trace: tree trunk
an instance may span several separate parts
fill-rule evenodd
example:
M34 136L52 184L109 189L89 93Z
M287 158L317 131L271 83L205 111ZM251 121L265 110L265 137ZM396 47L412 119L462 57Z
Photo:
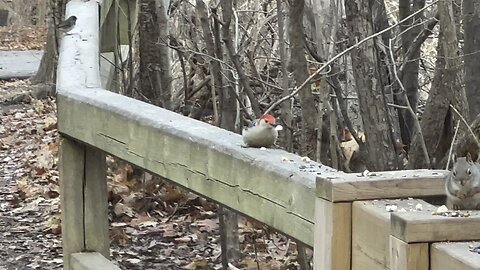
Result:
M221 231L222 263L224 269L228 269L228 262L238 262L240 258L240 250L238 228L238 217L236 213L229 209L220 206L219 209L220 231ZM231 0L223 0L221 4L222 6L223 24L221 28L222 36L231 61L234 65L240 81L251 100L255 111L259 113L259 107L258 100L254 96L253 90L250 89L248 80L241 65L236 46L233 42L230 32L230 26L233 15L233 4ZM231 86L223 86L218 90L221 94L220 105L221 116L220 127L231 131L235 131L236 106L236 97ZM219 24L215 21L214 28L214 36L216 41L215 48L216 58L223 59L223 51L220 42ZM227 77L234 77L228 74Z
M413 111L417 112L418 94L419 85L418 80L419 68L420 50L415 50L414 54L411 56L411 60L405 63L403 70L401 79L410 105ZM423 12L420 12L411 19L404 22L400 28L402 32L407 30L402 36L402 50L405 55L412 45L413 42L417 35L422 31L423 27L420 23L423 16ZM405 145L410 145L413 131L414 129L414 117L406 110L399 110L400 129L402 141ZM414 1L408 0L400 0L399 9L399 20L402 20L425 6L425 0ZM399 105L406 106L402 101L403 99L399 97L398 102ZM417 25L418 26L410 27L413 25Z
M147 98L150 103L169 109L171 108L171 69L169 57L169 51L167 44L168 25L166 19L166 9L162 8L163 4L162 0L140 0L139 5L139 41L140 63L140 92Z
M291 53L290 58L290 68L293 73L296 85L299 85L306 81L309 76L307 62L305 55L305 42L303 20L304 0L296 0L290 1L289 16L288 31L290 43L290 49ZM309 83L299 93L300 102L302 110L302 133L303 137L301 151L302 155L308 155L314 157L316 153L317 136L316 131L316 126L318 114L316 107L315 100Z
M56 25L63 20L64 17L67 0L51 0L47 2L52 15L48 23L47 43L45 47L45 51L40 63L37 73L32 80L33 83L38 84L44 83L45 84L49 84L54 83L56 79L56 75L58 55L58 51L60 39L60 33L56 30Z
M480 112L480 78L479 74L480 66L480 55L478 52L480 49L480 2L477 0L463 0L463 18L465 39L464 48L465 80L465 89L469 107L469 118L472 122Z
M381 82L379 79L379 73L377 61L377 54L373 40L369 40L359 47L353 49L351 53L354 76L357 88L361 114L365 133L368 156L367 165L370 170L385 170L394 169L394 160L396 157L391 138L391 132L386 121L388 114L385 108L385 98L383 94ZM350 45L352 45L368 36L373 35L373 27L370 15L371 12L368 1L354 0L346 2L347 27L349 28L349 35Z
M374 41L376 45L377 59L377 67L380 75L379 80L385 101L384 106L387 116L385 119L387 127L390 132L390 139L393 146L396 140L400 138L400 128L398 119L398 115L396 110L387 106L387 103L394 104L394 90L392 86L395 79L391 68L389 71L389 66L393 65L392 60L389 55L389 50L384 47L389 45L391 38L392 40L391 33L392 32L388 31L383 33L380 37L376 37ZM374 32L379 32L389 27L387 11L385 4L385 1L373 1L371 7L373 20ZM395 158L393 161L393 168L399 168L398 160Z
M465 91L462 85L462 66L458 44L457 29L453 13L452 1L439 1L440 27L439 40L437 52L436 70L424 113L420 124L423 132L426 146L430 157L432 158L431 163L433 168L439 168L443 167L442 161L449 150L453 137L456 120L460 119L450 107L451 104L454 107L464 116L468 115L468 110ZM415 133L409 162L409 168L422 168L426 167L426 162L418 138L415 138L419 134Z
M168 44L169 26L168 22L167 11L169 4L170 0L156 0L157 8L157 13L159 34L159 38L158 42L159 48L157 52L159 56L159 61L158 65L159 69L157 69L157 75L160 79L158 84L160 95L160 101L164 108L171 110L172 108L172 78L170 54L171 52Z
M287 66L287 53L285 35L285 22L284 9L281 0L277 0L277 7L278 27L279 49L279 54L281 67L281 71L282 77L281 76L282 97L290 94L289 87L288 73ZM292 126L292 104L291 99L282 103L281 108L281 115L282 119L287 127L280 135L284 137L284 146L287 151L292 152L293 148L293 134L292 129L288 128Z

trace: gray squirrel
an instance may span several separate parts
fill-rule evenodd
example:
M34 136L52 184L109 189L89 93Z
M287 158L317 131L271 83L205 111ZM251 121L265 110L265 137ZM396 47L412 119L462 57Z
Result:
M447 204L448 208L456 210L471 210L480 209L480 163L472 160L470 153L467 153L466 157L454 158L454 164L452 170L448 176L445 185L447 197Z

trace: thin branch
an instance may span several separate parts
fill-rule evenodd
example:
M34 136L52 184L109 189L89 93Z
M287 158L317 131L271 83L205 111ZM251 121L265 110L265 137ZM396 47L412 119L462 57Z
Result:
M432 21L427 24L426 28L415 37L410 46L405 54L404 60L398 70L399 76L399 77L403 79L403 70L407 62L408 62L412 59L415 54L415 52L419 50L421 46L428 37L433 33L433 29L437 24L439 20L439 14L437 10L435 17L432 20Z
M472 135L476 143L478 148L480 149L480 143L477 137L466 120L465 119L460 113L454 106L450 104L449 106L450 106L460 118L465 125L468 129Z
M427 148L424 139L423 134L418 118L413 110L409 101L406 95L406 91L400 78L399 78L393 53L392 44L392 39L389 39L389 53L392 63L392 65L393 73L398 84L402 90L401 97L405 103L407 108L406 108L411 115L414 122L415 127L418 133L420 145L421 145L425 159L428 168L431 168L431 165Z
M336 98L339 104L339 108L342 115L344 121L347 127L355 140L361 149L365 149L365 144L360 138L357 133L357 132L354 128L349 116L348 117L347 105L344 97L343 97L341 84L338 78L337 74L340 74L340 69L336 63L332 63L330 71L331 71L331 76L327 79L327 83L332 87L335 93ZM322 62L321 57L317 53L307 42L306 45L307 49L313 58L319 62Z
M322 72L325 68L329 66L335 61L344 55L348 53L354 49L358 47L367 41L377 37L390 30L402 23L408 20L419 13L439 2L438 0L429 4L408 16L404 19L396 23L385 29L365 38L359 42L346 49L332 58L324 64L312 74L299 86L290 94L281 98L272 104L265 112L265 114L270 112L274 108L286 100L290 99L294 96L307 84L315 77Z
M446 170L448 170L452 154L453 147L455 142L459 127L460 123L460 120L458 120L454 135L454 136L452 140L450 148L448 157L447 162L445 169Z

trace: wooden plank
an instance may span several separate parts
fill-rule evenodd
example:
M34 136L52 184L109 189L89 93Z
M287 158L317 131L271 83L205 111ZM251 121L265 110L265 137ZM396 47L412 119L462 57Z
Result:
M437 208L429 204L424 201L416 199L410 200L388 200L358 201L353 203L352 210L352 270L381 270L390 268L390 255L389 251L390 243L390 220L391 212L386 210L387 205L394 205L398 208L395 212L402 209L406 211L416 211L416 204L422 205L423 211L427 209L434 210Z
M390 270L429 270L429 243L417 243L409 244L395 237L391 236L390 239ZM452 268L441 268L444 269L454 269Z
M88 253L75 253L71 255L71 268L69 269L76 270L120 270L120 268L104 257L100 253L94 252Z
M60 184L61 208L62 232L62 240L64 260L64 270L70 270L69 265L70 255L76 252L80 252L84 250L84 244L85 240L83 223L84 213L83 205L84 201L83 194L83 183L85 168L85 146L61 136L59 152L60 158L59 164Z
M260 221L308 245L313 246L313 228L315 191L314 186L316 174L332 169L312 161L306 162L299 156L277 149L267 149L243 148L242 136L190 118L104 90L93 88L86 88L79 91L58 91L59 131L63 134L84 142L107 153L111 154L172 181L195 192Z
M333 203L317 197L315 205L315 229L314 236L315 240L314 253L314 270L350 270L351 244L351 203Z
M480 242L458 242L456 243L436 243L432 244L430 256L431 256L431 270L442 270L446 269L465 270L480 270L480 255L470 251L470 247L475 247L480 246Z
M408 197L419 197L440 195L444 195L444 180L449 171L442 170L409 170L405 171L391 171L370 173L369 177L358 174L349 174L341 172L330 172L326 174L319 174L316 182L317 196L333 202L364 200L397 198Z
M108 210L108 197L106 170L106 161L105 154L98 150L88 147L86 150L86 156L85 160L86 164L85 171L84 201L85 221L85 250L100 252L104 257L109 258L110 254L109 245L109 233Z
M437 215L432 215L431 211L424 211L420 212L392 213L391 234L407 243L420 242L462 241L476 240L480 239L480 211L471 211L469 217L448 217Z
M72 30L72 34L62 38L59 50L59 60L56 86L58 92L64 89L77 89L78 92L82 87L101 87L101 83L99 67L99 60L100 56L99 51L99 4L95 1L68 1L66 9L66 16L76 15L78 19L74 29Z

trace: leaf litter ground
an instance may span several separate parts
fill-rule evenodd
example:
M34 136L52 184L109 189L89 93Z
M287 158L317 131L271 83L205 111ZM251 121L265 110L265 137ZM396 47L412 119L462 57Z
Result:
M62 258L58 174L58 138L55 99L38 100L31 98L24 98L21 103L0 103L0 257L5 259L0 261L0 269L61 269ZM140 172L128 164L109 157L107 161L108 167L109 207L111 249L112 259L123 269L220 269L220 251L217 210L216 205L204 199L173 186L162 180ZM240 218L240 229L241 249L244 259L235 265L240 269L296 269L295 243L246 218ZM23 80L15 81L0 81L0 101L3 101L1 93L28 93L29 82Z
M62 260L58 163L58 137L55 99L38 100L31 97L32 87L28 80L0 81L0 259L0 269L62 269ZM220 269L220 249L217 210L216 205L148 174L141 173L130 165L108 156L108 176L111 258L123 269ZM247 218L240 218L239 229L243 259L234 265L240 269L297 269L295 243ZM30 50L43 48L46 32L44 27L23 27L0 27L0 35L7 37L0 42L0 50Z

